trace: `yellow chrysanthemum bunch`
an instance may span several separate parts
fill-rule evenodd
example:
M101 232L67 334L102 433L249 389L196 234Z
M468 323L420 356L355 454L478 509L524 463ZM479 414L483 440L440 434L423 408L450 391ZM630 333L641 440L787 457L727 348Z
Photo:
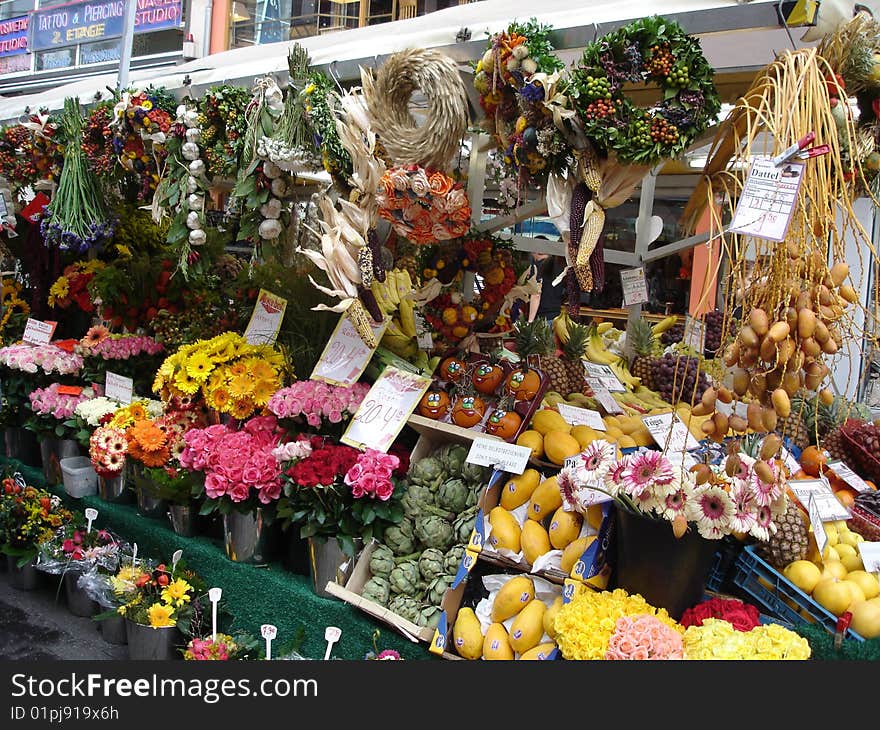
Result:
M191 398L200 392L209 407L221 413L227 413L240 420L250 417L256 410L265 406L271 397L282 385L282 373L285 364L282 354L269 345L252 345L238 333L227 332L208 340L200 340L195 343L183 346L165 360L159 369L152 388L166 402L173 398Z
M738 631L729 623L720 619L708 618L703 620L702 626L689 626L682 637L686 659L695 660L806 660L811 656L811 649L806 639L776 623L758 626L747 632Z
M2 303L0 303L0 308L2 308L2 316L0 316L0 344L6 341L6 327L13 315L19 314L27 316L30 312L30 307L21 297L22 285L18 282L7 279L2 279Z
M605 658L610 639L616 629L616 621L623 616L645 614L653 616L683 634L684 628L670 617L665 609L658 609L647 603L640 594L629 595L622 588L611 591L596 592L584 586L579 586L572 600L561 608L557 614L554 622L557 644L566 660L599 660Z

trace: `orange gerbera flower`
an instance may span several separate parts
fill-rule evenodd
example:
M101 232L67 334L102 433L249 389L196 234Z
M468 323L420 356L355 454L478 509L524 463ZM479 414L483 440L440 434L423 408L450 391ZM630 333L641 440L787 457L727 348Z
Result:
M85 347L90 348L107 338L110 334L109 329L102 325L95 325L88 330L81 341L81 345Z
M164 431L151 421L146 420L136 422L134 426L129 430L129 434L139 445L144 451L153 452L163 448L166 445L167 437Z
M170 451L167 447L161 449L144 453L143 458L141 459L145 466L150 467L160 467L165 465L168 461L170 457Z

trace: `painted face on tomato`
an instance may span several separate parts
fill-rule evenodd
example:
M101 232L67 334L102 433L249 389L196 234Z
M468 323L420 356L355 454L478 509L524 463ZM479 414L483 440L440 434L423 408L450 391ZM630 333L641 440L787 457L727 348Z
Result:
M442 418L448 411L450 402L449 397L444 391L429 391L423 396L419 406L419 413L423 416L428 418L437 419Z
M485 405L480 398L473 396L464 396L458 401L453 409L452 418L453 422L457 425L467 428L474 426L480 422L485 412Z
M486 428L486 432L506 440L514 437L522 422L521 416L514 411L508 411L500 409L495 409L488 418Z
M464 367L464 363L454 358L448 358L441 364L441 377L449 381L457 381L463 372Z
M484 394L493 394L503 379L503 371L499 366L486 363L479 366L475 372L472 379L475 388L480 392Z

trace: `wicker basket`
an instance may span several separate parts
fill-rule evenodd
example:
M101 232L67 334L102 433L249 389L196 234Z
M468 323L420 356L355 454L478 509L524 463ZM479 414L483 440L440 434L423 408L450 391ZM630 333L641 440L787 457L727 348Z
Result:
M843 447L849 460L863 478L867 478L876 483L880 482L880 459L864 447L864 435L861 430L868 428L877 429L871 424L864 424L854 419L849 419L841 429Z

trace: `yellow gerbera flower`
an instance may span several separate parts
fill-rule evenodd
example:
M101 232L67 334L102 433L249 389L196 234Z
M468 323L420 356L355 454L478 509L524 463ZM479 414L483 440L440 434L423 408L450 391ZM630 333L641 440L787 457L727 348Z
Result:
M240 420L246 419L252 415L254 410L254 402L249 398L245 398L233 401L228 411L235 419Z
M229 394L235 399L239 399L252 396L254 389L254 381L248 374L243 374L231 378L229 384Z
M172 617L174 612L174 607L160 603L155 603L149 608L148 613L150 624L152 628L169 627L174 626L176 623Z
M221 411L225 410L230 401L230 395L228 389L224 387L217 387L209 391L207 400L210 407L216 410Z
M228 371L231 376L238 376L246 374L248 370L246 363L243 361L237 361L232 363L228 367Z
M276 374L275 369L265 360L258 358L250 358L245 361L248 372L253 376L255 380L267 380L273 378Z
M267 404L269 400L279 388L278 382L270 380L259 380L255 382L253 390L253 399L256 405L263 406Z
M183 393L189 395L195 394L199 389L200 385L199 381L189 376L184 369L175 376L174 387L181 391Z
M164 588L161 593L161 597L164 602L178 607L191 600L191 596L189 593L191 586L185 579L177 579Z
M199 352L190 356L186 363L186 372L189 377L201 382L205 381L210 374L213 368L213 364L210 358L205 353Z

